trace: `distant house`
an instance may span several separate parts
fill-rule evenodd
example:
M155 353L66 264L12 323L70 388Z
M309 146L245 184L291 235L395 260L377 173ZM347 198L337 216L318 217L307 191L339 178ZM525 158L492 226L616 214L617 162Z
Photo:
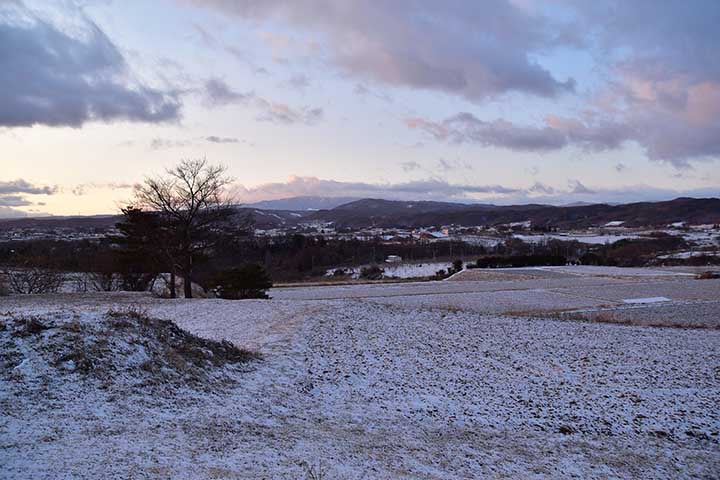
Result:
M450 238L448 235L439 231L432 231L423 230L413 233L415 237L422 241L432 241L448 239Z

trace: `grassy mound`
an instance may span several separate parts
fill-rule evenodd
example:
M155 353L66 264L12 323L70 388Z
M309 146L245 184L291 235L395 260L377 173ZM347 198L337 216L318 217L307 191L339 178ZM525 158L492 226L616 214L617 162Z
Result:
M183 330L169 320L154 319L135 311L111 311L104 315L63 315L27 316L0 315L0 375L3 379L22 383L28 387L46 385L58 379L76 376L82 381L98 382L101 388L116 390L140 390L168 387L188 386L195 389L212 390L235 381L238 370L243 370L248 362L259 359L258 354L239 348L229 342L204 339Z

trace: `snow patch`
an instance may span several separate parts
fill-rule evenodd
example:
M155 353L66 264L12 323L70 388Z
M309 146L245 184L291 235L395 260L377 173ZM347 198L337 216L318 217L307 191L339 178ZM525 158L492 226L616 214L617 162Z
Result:
M649 303L668 302L672 300L666 297L646 297L644 298L637 298L623 299L623 303L635 304L639 303L644 304Z

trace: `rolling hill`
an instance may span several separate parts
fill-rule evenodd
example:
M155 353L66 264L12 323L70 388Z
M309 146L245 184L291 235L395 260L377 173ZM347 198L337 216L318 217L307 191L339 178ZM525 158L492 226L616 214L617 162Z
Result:
M427 201L394 201L378 199L366 199L354 201L319 211L250 208L246 206L237 208L238 222L248 214L253 216L255 228L261 229L284 228L308 222L332 222L336 227L356 229L372 227L394 228L438 227L444 225L475 226L486 226L529 221L534 225L544 225L563 228L581 228L603 225L611 221L622 221L624 226L635 227L660 227L676 222L685 222L689 224L720 224L720 198L678 198L670 201L658 202L643 202L617 205L595 204L572 206L555 206L536 204L502 206L482 204L467 204ZM52 217L9 219L0 219L0 231L14 229L70 229L86 232L101 232L115 225L122 218L117 215L80 217Z
M691 224L720 223L720 198L701 199L679 198L674 200L661 202L643 202L617 205L599 204L576 206L553 206L536 204L504 206L473 204L458 204L439 202L415 202L366 199L339 206L333 209L319 211L309 216L310 219L332 222L342 228L385 227L428 227L454 224L463 226L492 225L529 221L533 224L569 228L579 228L605 224L611 221L624 221L626 226L663 226L670 223L683 221Z

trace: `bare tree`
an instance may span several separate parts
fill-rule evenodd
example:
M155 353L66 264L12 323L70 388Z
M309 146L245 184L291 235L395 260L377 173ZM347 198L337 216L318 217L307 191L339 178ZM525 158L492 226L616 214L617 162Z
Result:
M64 277L62 273L54 270L35 266L24 266L1 272L5 279L1 288L15 294L24 294L55 293L59 291L64 281Z
M219 165L211 165L204 159L183 160L177 167L166 170L166 175L145 179L135 190L135 207L157 212L161 218L161 227L166 233L166 237L169 244L165 251L170 260L171 275L179 272L183 278L185 298L192 298L191 284L194 259L208 251L213 245L219 228L233 213L232 203L225 190L232 180L226 173L226 167Z

